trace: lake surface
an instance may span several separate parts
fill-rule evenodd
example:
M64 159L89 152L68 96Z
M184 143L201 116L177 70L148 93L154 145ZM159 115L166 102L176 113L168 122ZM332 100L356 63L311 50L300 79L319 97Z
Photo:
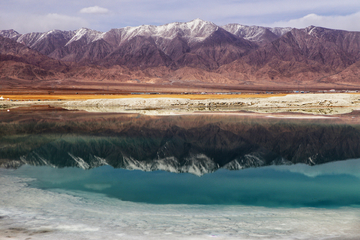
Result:
M0 232L0 239L97 239L332 239L357 239L360 233L360 115L356 113L328 117L310 118L306 115L267 115L240 113L224 114L197 114L166 116L148 116L133 114L98 114L56 110L22 110L0 113Z

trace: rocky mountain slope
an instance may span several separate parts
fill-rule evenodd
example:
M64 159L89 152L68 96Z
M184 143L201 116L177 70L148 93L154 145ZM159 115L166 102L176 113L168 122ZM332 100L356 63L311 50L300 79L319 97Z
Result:
M293 29L279 38L252 52L246 56L224 67L219 71L223 73L229 72L241 74L237 77L260 78L265 78L269 80L280 79L293 79L299 81L303 79L316 81L321 80L323 76L327 76L339 73L359 60L360 32L351 32L327 29L311 26L304 29Z
M33 80L34 79L44 78L49 77L53 77L67 71L68 69L66 65L59 61L51 58L27 47L24 45L16 42L11 39L0 36L0 75L11 76L15 75L21 78Z
M198 19L184 23L172 23L160 26L143 25L136 27L128 27L102 32L84 28L73 31L54 30L43 33L32 33L20 34L13 30L0 30L1 78L24 79L39 79L53 75L53 79L83 79L124 81L134 79L141 81L145 79L160 82L172 80L216 83L243 84L247 82L255 83L259 81L269 82L296 83L309 81L313 84L343 82L356 83L360 54L360 32L351 32L311 26L305 29L271 28L233 24L222 26ZM31 70L28 75L22 71L6 71L7 66L16 63L31 69L40 68L36 70ZM37 57L32 57L25 53L25 48L32 52ZM43 71L42 76L33 72ZM22 47L23 51L15 50ZM13 52L11 58L9 52Z

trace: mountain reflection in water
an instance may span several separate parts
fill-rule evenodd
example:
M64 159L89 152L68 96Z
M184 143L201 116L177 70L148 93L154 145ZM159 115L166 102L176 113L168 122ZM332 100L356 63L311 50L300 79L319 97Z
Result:
M0 111L0 166L7 169L0 169L0 235L18 239L124 239L208 239L216 237L220 239L358 239L360 218L360 117L358 113L334 116L330 118L300 119L307 115L270 115L239 113L196 114L165 116L148 116L133 114L102 114L59 110L51 111L13 110L9 112Z
M225 114L178 115L172 116L145 116L133 114L100 114L64 111L12 111L10 115L1 111L0 136L0 166L4 168L17 168L24 164L39 166L46 165L59 168L68 167L77 167L85 169L95 168L104 165L109 165L115 168L136 169L146 171L163 170L178 173L188 172L200 176L222 168L231 170L272 165L284 165L300 163L314 165L341 160L360 158L360 127L357 113L337 118L319 119L295 119L269 118L257 115Z

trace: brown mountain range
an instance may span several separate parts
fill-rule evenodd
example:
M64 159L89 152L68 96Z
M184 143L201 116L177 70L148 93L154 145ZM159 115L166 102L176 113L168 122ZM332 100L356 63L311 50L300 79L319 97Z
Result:
M266 87L291 88L295 85L321 87L357 88L359 79L358 75L360 64L360 32L351 32L311 26L305 29L271 28L230 24L221 27L209 22L196 19L186 23L172 23L161 26L144 26L113 29L104 33L84 28L74 31L63 31L55 30L44 33L34 33L20 34L13 30L0 31L0 77L3 86L13 88L31 82L37 86L59 84L65 86L72 84L81 84L95 85L100 82L113 84L122 83L141 84L152 83L172 85L222 85L251 88Z

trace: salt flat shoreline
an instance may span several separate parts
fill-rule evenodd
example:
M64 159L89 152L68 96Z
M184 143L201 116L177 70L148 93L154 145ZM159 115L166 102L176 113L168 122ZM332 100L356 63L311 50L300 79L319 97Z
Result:
M145 114L162 114L166 115L176 112L178 113L204 111L210 112L225 111L246 111L264 113L289 112L297 112L313 114L342 114L351 112L360 109L360 94L338 93L324 93L320 94L291 94L265 97L263 96L257 98L255 94L250 97L234 97L228 98L225 96L218 98L192 99L185 96L177 97L150 97L113 98L70 100L20 101L0 101L0 108L6 111L13 108L24 107L35 107L41 105L47 105L51 107L58 107L70 110L80 110L90 112L135 112Z

